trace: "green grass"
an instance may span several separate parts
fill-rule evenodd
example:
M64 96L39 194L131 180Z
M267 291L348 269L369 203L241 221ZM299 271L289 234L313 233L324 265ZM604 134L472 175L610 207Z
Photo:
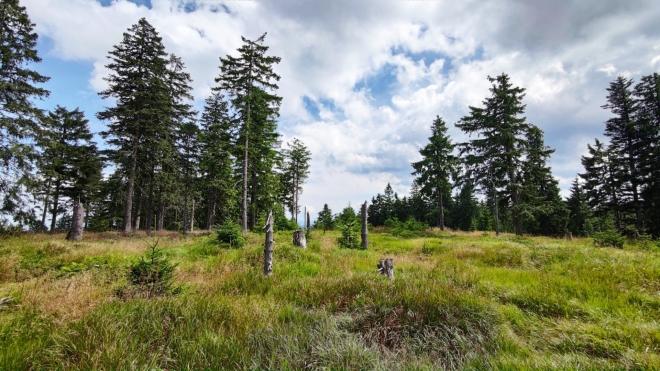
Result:
M243 249L220 249L214 235L199 235L185 240L174 234L162 236L159 245L177 266L175 284L183 289L178 295L147 299L119 297L118 291L126 286L129 264L143 254L151 240L112 234L86 234L83 243L68 243L59 235L28 235L0 240L0 298L11 298L0 306L0 370L232 369L425 370L499 369L504 370L550 369L660 369L660 253L657 248L628 244L624 249L596 248L589 239L562 240L540 237L488 236L478 233L425 232L421 238L396 237L386 233L371 233L368 251L339 249L336 242L339 233L314 231L307 250L292 247L290 233L276 233L273 276L265 279L262 274L264 234L251 234ZM376 265L384 256L395 259L395 282L377 274Z

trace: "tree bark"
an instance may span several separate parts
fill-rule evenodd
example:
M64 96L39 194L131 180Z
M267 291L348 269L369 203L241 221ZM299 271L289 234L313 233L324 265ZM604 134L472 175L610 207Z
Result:
M148 206L146 219L145 228L147 236L151 236L153 227L153 209L154 187L154 170L152 166L149 182Z
M55 232L56 224L57 213L59 205L59 200L60 182L61 181L57 180L55 186L54 198L53 203L52 216L50 232L53 233Z
M440 230L443 231L444 231L444 216L443 199L443 195L441 190L440 188L438 189L439 195L439 200L440 218L439 222Z
M243 167L242 171L243 175L242 190L242 235L245 236L247 235L247 199L248 177L248 157L249 135L250 108L249 97L248 99L247 110L247 120L245 134Z
M135 215L135 218L133 230L136 231L140 230L140 226L142 207L143 198L142 191L141 187L138 187L138 192L137 207Z
M192 205L190 219L190 232L192 233L194 230L194 221L195 203L195 199L193 196L192 201Z
M124 223L123 230L124 233L131 233L132 211L132 206L134 188L136 171L137 163L137 150L138 142L136 136L133 140L132 147L131 160L129 170L126 194L125 203Z
M493 187L493 192L494 210L495 228L496 232L496 236L499 236L500 233L499 228L499 212L498 208L497 191L495 187Z
M209 190L208 196L207 219L207 229L210 231L215 223L215 216L216 202L217 192L215 187L210 187Z
M361 231L362 245L361 245L364 250L368 249L368 236L367 215L367 201L365 201L361 208L361 215L362 229Z
M264 276L267 277L271 275L273 270L273 240L273 222L272 211L269 211L266 223L264 227L266 234L264 254Z
M380 261L378 265L377 266L378 269L380 274L388 276L389 280L394 280L394 268L393 259L389 258L385 259L380 259Z
M292 241L294 246L301 247L305 249L306 247L306 239L305 235L304 230L300 229L302 230L297 230L293 232L293 237Z
M67 240L78 241L82 240L83 230L83 216L85 211L83 205L79 201L74 203L73 212L72 223L71 228L66 238Z

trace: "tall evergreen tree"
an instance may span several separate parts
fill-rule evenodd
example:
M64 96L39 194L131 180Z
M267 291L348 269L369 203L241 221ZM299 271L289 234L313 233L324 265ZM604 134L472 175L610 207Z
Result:
M19 207L20 201L21 180L29 173L34 153L33 148L25 139L31 139L39 132L39 122L43 116L42 111L35 107L31 99L48 97L50 92L36 85L49 81L48 77L28 68L28 64L41 62L36 49L38 36L33 30L35 25L31 22L25 8L20 5L18 0L1 0L0 5L0 198L0 216L5 213L14 214Z
M324 232L329 229L333 228L333 219L332 210L328 207L327 203L325 203L323 209L318 214L316 225L318 227L322 227Z
M645 229L656 237L660 237L660 223L656 222L660 219L660 167L657 162L660 157L660 74L655 73L642 77L634 89L636 103L636 114L634 119L640 131L641 141L640 145L643 150L640 154L640 171L645 180L645 184L642 193L645 224Z
M303 142L296 138L294 138L291 143L287 143L289 148L283 151L284 158L283 171L283 175L287 182L284 192L291 201L290 206L291 217L293 221L298 222L297 218L299 211L299 198L303 189L302 187L309 175L309 170L311 157L311 153L304 144Z
M206 101L201 120L202 129L200 133L201 156L200 161L200 169L206 194L205 200L206 204L206 228L210 230L215 225L218 218L223 222L230 217L230 212L233 208L237 194L233 185L234 181L232 174L232 159L231 154L233 137L231 116L229 116L228 103L221 94L214 92Z
M576 176L571 185L569 198L567 200L567 204L569 211L569 215L568 230L573 234L577 236L588 236L591 231L587 227L587 221L591 216L591 210L587 202L586 195L581 184L580 185L579 180Z
M466 133L478 137L467 142L459 144L460 152L464 159L467 170L467 176L486 193L491 193L496 196L494 202L496 224L498 219L498 202L504 202L510 206L516 235L522 235L522 222L520 198L521 182L519 178L524 152L527 146L527 140L525 136L530 129L525 117L519 117L525 112L525 107L522 103L525 89L512 86L508 75L503 74L494 78L488 76L488 80L494 85L490 88L491 96L483 101L484 108L470 107L470 114L462 118L456 126Z
M547 164L547 160L554 151L545 145L543 137L543 131L532 124L526 135L527 142L525 157L519 177L522 181L520 210L523 217L523 223L527 233L557 236L565 235L569 212L561 196L558 182L552 175L550 168Z
M607 104L603 108L609 109L615 116L606 121L605 135L610 138L610 144L608 148L611 164L615 161L619 162L621 166L612 167L619 173L615 176L620 179L623 188L625 197L622 201L626 202L635 213L635 226L639 234L643 229L642 201L640 195L640 189L644 181L641 171L643 155L646 150L645 145L645 133L636 120L637 104L634 99L632 87L633 81L621 76L614 80L608 89Z
M422 156L422 160L411 164L415 171L411 174L417 176L415 183L419 185L422 193L435 200L439 211L438 225L442 231L445 226L445 217L443 196L451 193L452 185L449 178L456 179L457 168L460 160L452 154L454 147L447 134L447 128L445 123L438 115L431 126L432 134L427 145L419 151Z
M594 145L588 144L588 149L589 155L581 157L581 161L586 171L578 175L585 181L584 188L587 202L592 209L596 217L603 219L607 218L608 214L613 214L617 231L621 229L620 215L621 181L616 177L617 171L615 170L616 162L611 160L610 153L606 148L605 144L596 139Z
M63 107L57 106L44 122L44 128L37 143L42 149L38 162L39 170L44 182L50 184L45 201L44 214L52 197L51 218L51 232L55 230L57 214L62 212L60 202L62 196L87 204L92 198L92 192L100 183L102 165L96 145L92 140L93 136L89 129L88 120L84 118L84 113L78 109L70 111Z
M167 83L167 66L168 62L161 38L156 31L143 17L123 35L123 40L110 51L108 57L112 62L105 66L113 73L104 79L109 83L109 88L99 93L103 99L116 98L116 105L99 112L96 116L102 120L109 120L108 130L101 133L104 139L111 138L106 142L117 149L110 152L111 157L125 172L127 178L124 207L123 230L126 234L131 231L134 189L138 171L138 160L144 157L144 142L154 137L154 131L160 128L160 124L167 122L171 119L171 98Z
M215 81L221 85L215 91L224 91L230 96L235 110L239 116L243 141L239 146L243 152L242 167L242 197L241 208L242 230L243 235L247 234L248 222L248 175L251 120L251 112L253 101L255 97L255 87L259 88L261 98L269 106L273 108L278 107L281 103L281 97L269 93L265 90L275 90L279 87L273 81L279 81L280 77L273 71L272 65L280 62L279 57L265 55L269 47L263 45L266 33L255 40L249 40L242 36L243 44L238 50L240 57L234 57L229 55L225 58L221 58L220 75Z

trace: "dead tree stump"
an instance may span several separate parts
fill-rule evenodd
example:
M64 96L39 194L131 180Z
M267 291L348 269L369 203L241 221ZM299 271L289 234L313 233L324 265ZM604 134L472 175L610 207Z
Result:
M274 244L273 235L273 224L272 211L270 211L267 218L266 224L264 227L266 234L264 254L264 276L267 277L272 274L273 268L273 261L272 263L273 255L273 242Z
M309 212L306 212L306 237L310 237L311 229L311 223L310 216Z
M572 232L568 232L566 236L566 237L568 240L572 240L573 239Z
M378 265L377 266L378 269L380 274L388 276L389 280L394 280L394 268L393 259L389 258L385 259L380 259L380 261Z
M362 230L361 234L362 242L362 249L368 249L368 237L367 216L367 201L365 201L365 202L362 206L361 210L362 222Z
M72 223L71 228L68 233L66 239L73 241L78 241L82 240L83 231L84 213L84 208L81 202L75 202L73 209Z
M305 249L306 247L306 239L304 230L301 229L293 232L293 237L292 241L294 246L296 246L301 247Z

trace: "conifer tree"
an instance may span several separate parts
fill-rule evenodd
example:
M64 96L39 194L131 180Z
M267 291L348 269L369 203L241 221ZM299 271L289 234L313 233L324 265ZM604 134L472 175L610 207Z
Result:
M302 186L306 181L309 175L309 170L311 157L311 153L304 144L304 143L295 137L291 142L287 144L289 148L283 151L284 162L283 165L283 173L284 177L287 181L285 185L286 188L284 192L291 201L290 206L291 217L293 221L298 222L297 217L299 210L299 197L303 190Z
M551 170L546 161L554 151L545 145L543 137L543 131L534 125L531 125L526 135L527 143L524 160L519 178L522 179L521 198L521 208L526 232L536 234L561 236L565 234L568 217L568 210L560 195L560 191L557 180L552 175Z
M156 131L165 123L171 119L171 96L167 84L167 66L168 62L161 38L156 31L143 17L123 35L123 40L110 51L108 57L112 62L105 66L113 73L105 79L109 84L109 88L99 93L103 99L116 98L116 105L98 113L97 117L102 120L109 120L108 129L100 134L116 150L110 152L111 158L123 169L127 177L124 207L123 229L125 233L131 232L134 189L138 172L138 160L145 155L143 146L146 140L152 140Z
M5 213L14 214L19 206L20 200L20 181L28 174L34 154L33 148L26 141L38 134L39 123L43 115L41 110L35 107L32 98L42 99L48 96L50 92L36 85L49 81L48 77L28 68L28 64L41 62L36 49L38 36L33 30L35 25L30 21L25 7L21 7L18 0L1 0L0 5L0 196L0 214Z
M490 88L491 96L483 101L484 108L470 107L470 114L462 118L456 126L464 132L477 137L468 142L459 144L460 152L464 159L468 177L486 193L490 193L496 196L494 202L496 224L498 219L498 212L497 207L499 202L507 203L511 209L515 231L517 235L522 235L522 223L520 193L522 184L519 178L523 156L527 144L526 135L530 128L525 117L519 117L525 112L525 107L522 103L525 88L513 87L507 74L503 74L495 78L488 76L488 80L494 85Z
M581 184L579 183L579 179L576 177L571 184L570 193L567 203L569 214L568 230L574 235L579 236L588 236L591 231L587 228L587 221L591 216L591 210L587 203L586 195Z
M635 121L640 131L640 135L642 140L640 144L643 150L640 155L640 171L645 180L644 187L642 193L645 224L645 229L656 237L660 237L660 223L656 222L660 219L660 168L658 164L660 157L660 74L654 73L647 76L643 76L635 87L634 92L636 103Z
M471 182L468 179L463 185L459 193L456 197L456 206L454 210L454 218L456 227L461 230L468 231L475 227L474 224L478 216L479 208L479 204L477 200L474 196L474 188Z
M61 196L86 204L92 199L92 193L100 181L102 164L96 145L92 140L93 136L89 129L88 120L84 118L84 113L78 109L71 111L59 106L44 120L44 127L37 143L42 149L38 163L39 171L44 181L50 185L47 191L47 200L52 199L51 218L51 232L55 230L57 214L63 211L60 204Z
M252 116L251 111L255 97L255 87L260 89L261 98L270 108L275 109L281 104L281 97L269 93L265 90L275 90L279 87L273 81L279 81L280 77L272 69L273 64L279 63L280 57L266 56L268 47L263 45L266 33L255 40L250 40L242 36L243 45L238 50L240 57L234 57L229 55L225 58L221 58L221 74L215 81L220 84L215 90L227 92L232 101L233 106L239 117L242 143L236 145L243 151L242 162L242 181L241 208L242 230L243 235L247 235L248 221L248 197L249 155L251 123Z
M605 135L611 139L608 149L611 163L618 162L621 166L610 167L617 172L616 176L620 181L623 188L625 197L622 201L630 204L635 214L635 226L638 233L642 233L643 228L642 201L640 197L640 189L644 181L641 171L643 154L646 150L645 145L645 133L635 120L637 108L632 89L633 81L620 75L608 88L607 104L602 107L610 110L615 116L606 121Z
M325 203L323 209L318 214L316 225L323 228L324 233L326 232L325 231L332 228L333 226L333 221L332 210L329 208L327 203Z
M237 194L233 185L234 181L232 174L232 159L231 154L233 137L231 120L228 109L228 103L221 94L215 92L205 100L206 104L202 113L201 122L202 128L200 135L201 154L200 161L200 170L206 194L206 228L210 230L216 223L218 215L223 222L227 219L234 205Z
M454 146L448 136L445 122L438 115L431 126L432 134L427 145L419 151L423 158L421 161L411 163L415 171L411 174L417 176L414 182L420 186L420 191L429 197L435 199L439 212L438 225L442 231L445 226L445 217L443 197L446 193L451 193L452 185L449 178L456 179L457 168L459 161L457 157L452 154Z
M610 153L606 148L605 144L596 139L594 145L588 144L588 149L589 155L581 157L581 162L586 171L578 175L585 181L584 188L587 202L592 209L595 216L602 219L606 218L608 214L613 213L616 230L621 230L620 204L621 190L621 181L614 175L618 172L615 170L616 162L611 160Z

